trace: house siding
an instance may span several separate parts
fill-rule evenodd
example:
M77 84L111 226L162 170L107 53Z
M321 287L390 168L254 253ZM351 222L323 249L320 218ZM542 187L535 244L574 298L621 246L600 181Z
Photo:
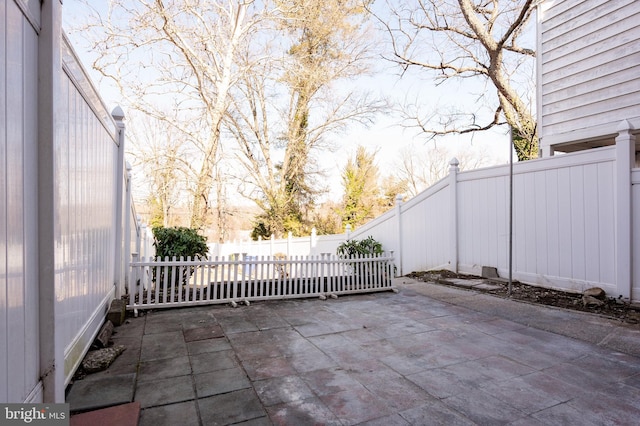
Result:
M538 52L540 87L539 123L541 146L545 147L579 140L600 139L605 143L612 143L620 122L626 119L636 128L640 128L640 110L636 101L640 95L640 48L640 2L632 0L603 1L593 0L544 1L539 10L539 37Z

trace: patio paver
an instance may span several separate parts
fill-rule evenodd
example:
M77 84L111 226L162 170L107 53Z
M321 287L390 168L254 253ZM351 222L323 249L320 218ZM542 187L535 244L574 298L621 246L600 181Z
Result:
M502 424L552 425L559 424L627 424L640 418L640 326L628 326L600 317L500 299L467 290L415 282L402 277L399 294L383 293L342 297L323 301L316 299L261 302L235 308L228 306L207 306L150 312L117 328L114 338L129 345L125 356L108 370L72 384L68 397L72 410L94 408L110 400L109 392L99 384L116 380L123 394L122 402L138 401L142 406L140 424L158 426L180 424L306 425L311 424L341 425ZM112 373L128 370L128 377ZM80 394L89 389L89 396Z

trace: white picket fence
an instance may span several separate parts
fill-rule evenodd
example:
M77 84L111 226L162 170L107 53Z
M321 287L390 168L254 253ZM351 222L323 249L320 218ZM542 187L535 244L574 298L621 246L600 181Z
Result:
M236 304L262 300L317 297L336 297L340 295L393 290L392 279L394 275L393 252L380 255L350 258L342 258L330 254L319 255L284 257L261 256L215 257L204 260L178 259L143 259L131 263L131 277L134 290L130 295L128 309L137 310L226 303Z

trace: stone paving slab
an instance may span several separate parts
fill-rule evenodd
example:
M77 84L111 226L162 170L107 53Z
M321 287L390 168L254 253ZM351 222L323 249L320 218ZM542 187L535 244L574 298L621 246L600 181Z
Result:
M199 418L196 406L196 400L189 401L148 408L142 411L139 426L179 425L184 426L200 426Z
M195 392L193 386L192 375L184 375L186 376L174 377L138 383L136 387L135 400L140 402L142 409L146 408L191 400L195 399Z
M473 287L474 289L489 290L498 290L503 288L502 286L494 284L488 283L481 283L474 286Z
M122 404L129 403L133 401L136 374L126 374L106 376L95 379L90 378L75 382L71 388L67 396L66 400L70 405L70 412L76 412L94 410L101 408Z
M471 279L451 278L446 279L441 281L448 284L466 288L470 288L482 285L486 283L486 281L482 279Z
M227 425L266 417L266 413L259 399L252 388L248 388L206 398L199 399L198 402L201 418L206 419L205 423L210 424Z
M211 326L203 327L191 328L184 330L184 334L185 342L191 342L215 338L223 337L224 333L220 325L216 324Z
M181 330L172 331L152 334L145 334L142 338L141 361L151 361L188 355L187 347Z
M242 389L250 388L251 384L242 368L230 368L232 369L219 370L207 373L199 374L195 376L195 384L198 397L203 397L222 394Z
M168 358L140 363L138 373L138 382L142 382L174 377L190 375L192 371L188 356L181 356L183 357Z
M120 426L139 426L140 404L135 402L133 403L128 403L92 411L71 416L70 421L70 426L111 426L115 425Z
M461 289L402 279L397 285L399 292L352 296L322 301L316 299L263 302L240 307L212 306L151 312L117 328L118 339L129 342L133 349L126 361L139 374L121 382L122 389L142 405L140 425L208 424L283 425L326 424L330 425L485 424L537 425L576 424L632 424L640 415L640 327L626 327L601 317L526 304ZM68 397L75 398L92 379L91 395L96 400L109 400L109 394L94 384L115 377L107 371L74 383Z

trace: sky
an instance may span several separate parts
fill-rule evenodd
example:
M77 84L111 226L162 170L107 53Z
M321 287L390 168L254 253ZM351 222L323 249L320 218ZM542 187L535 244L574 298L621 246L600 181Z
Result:
M377 117L375 123L367 128L357 125L350 127L345 133L332 137L331 142L335 149L333 152L324 152L318 161L327 174L327 186L331 188L341 188L341 172L348 158L354 154L358 145L364 145L370 151L377 151L376 159L382 176L392 174L399 160L399 153L408 146L418 150L428 144L437 143L439 147L446 146L454 157L458 151L477 150L483 151L491 163L502 164L507 162L510 151L509 140L505 128L463 135L454 135L427 142L427 138L415 129L405 129L396 124L399 120L398 116L390 111ZM457 82L451 82L437 87L426 73L405 73L402 78L398 78L398 69L381 59L375 66L379 71L372 77L364 77L355 82L350 83L398 102L404 102L407 98L414 97L424 102L426 108L431 108L443 103L451 103L452 99L465 103L473 111L475 99L469 92L477 92L479 88L466 86ZM69 31L84 20L89 11L83 0L65 0L63 7L63 28L110 111L118 104L119 95L112 83L101 78L91 67L94 56L82 39L83 34ZM103 0L88 0L92 7L105 9L107 2ZM333 190L325 197L337 201L341 195L341 190Z

